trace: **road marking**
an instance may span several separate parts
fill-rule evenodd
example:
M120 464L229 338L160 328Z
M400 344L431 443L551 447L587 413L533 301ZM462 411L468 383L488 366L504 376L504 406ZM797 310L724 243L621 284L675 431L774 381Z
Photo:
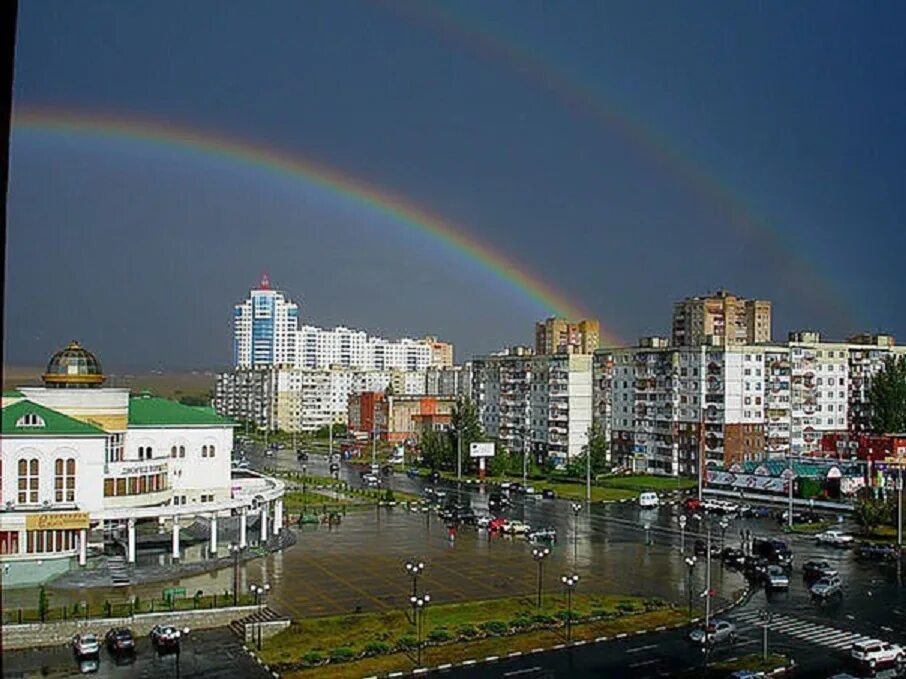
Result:
M534 673L540 671L542 668L539 666L534 666L534 667L517 670L512 671L504 673L503 676L507 677L512 676L516 676L524 674Z
M632 664L628 666L632 668L655 664L661 661L659 659L652 659L648 660L642 661Z
M656 648L657 648L658 644L652 644L648 645L635 647L626 650L626 653L635 653Z

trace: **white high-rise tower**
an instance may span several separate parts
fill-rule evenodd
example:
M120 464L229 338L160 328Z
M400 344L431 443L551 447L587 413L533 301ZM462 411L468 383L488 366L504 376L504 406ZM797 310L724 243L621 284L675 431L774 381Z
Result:
M244 302L234 306L233 364L235 368L259 367L273 365L293 365L296 359L296 338L298 330L299 312L298 305L287 299L282 292L271 289L269 280L265 272L258 287L251 290L249 298Z

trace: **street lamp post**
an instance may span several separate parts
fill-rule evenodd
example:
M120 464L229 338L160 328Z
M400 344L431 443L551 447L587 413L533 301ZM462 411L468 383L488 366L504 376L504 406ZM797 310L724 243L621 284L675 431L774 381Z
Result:
M260 652L262 643L262 634L261 629L263 600L270 588L270 584L260 585L253 585L250 588L255 596L255 604L257 608L256 620L257 628L257 647Z
M650 546L652 544L650 535L650 531L651 527L650 523L645 523L643 527L645 531L645 542L646 546Z
M421 667L421 659L422 643L424 623L424 617L427 605L430 603L431 598L429 594L425 593L420 597L414 594L410 597L410 601L413 611L413 621L416 627L417 645L416 644L417 660L417 665Z
M407 561L405 565L406 572L412 579L412 596L415 596L417 592L417 582L418 578L422 573L425 567L424 561L412 561Z
M729 523L725 520L721 520L719 524L721 531L721 538L720 547L722 552L724 546L724 541L725 533L728 527L729 527Z
M241 550L238 544L234 543L230 543L229 550L233 559L233 605L238 606L239 569L238 567L239 563L238 558Z
M693 578L694 568L698 558L694 555L684 558L688 569L687 587L688 593L688 606L689 610L688 613L691 620L692 615L693 599Z
M681 553L685 553L685 543L684 539L685 535L685 527L687 522L687 518L685 515L681 515L678 520L680 528L681 536Z
M710 623L711 607L711 563L712 557L711 550L712 530L711 521L707 520L707 527L706 554L706 567L705 602L705 629L707 629ZM697 514L694 517L699 521L705 521L701 515Z
M768 634L769 626L773 616L771 612L766 609L762 609L759 614L763 625L763 659L766 663L768 659Z
M571 642L571 633L572 611L571 603L572 593L578 584L579 578L579 574L561 575L561 582L566 590L568 603L567 608L567 642Z
M542 548L533 548L532 555L538 566L537 587L537 607L540 611L542 603L542 588L543 566L543 560L550 554L550 550L547 546Z
M573 502L571 506L574 513L574 559L577 558L578 529L578 519L579 515L583 508L582 504L578 502Z

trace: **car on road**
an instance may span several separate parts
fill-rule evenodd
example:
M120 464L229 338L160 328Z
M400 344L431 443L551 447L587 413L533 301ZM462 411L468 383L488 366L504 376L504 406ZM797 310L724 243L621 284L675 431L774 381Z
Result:
M92 658L97 657L100 651L100 644L96 635L91 632L77 634L72 639L73 651L76 657L80 659L85 658Z
M659 499L656 493L652 492L644 492L639 495L638 502L639 506L643 508L653 508L659 506Z
M490 521L488 528L491 531L503 531L508 523L507 519L499 517Z
M525 488L522 484L517 482L514 482L509 485L508 492L512 494L515 493L519 494L523 493Z
M770 589L789 589L789 578L786 572L782 567L775 565L768 566L765 578L765 584Z
M831 597L842 593L842 583L838 576L823 577L810 586L809 590L813 597L820 599L827 599Z
M769 565L768 561L762 557L750 555L745 557L743 568L743 573L749 581L756 582L762 582L766 576Z
M542 499L555 499L557 496L556 492L553 489L547 488L542 491Z
M737 629L735 625L728 621L720 619L712 619L707 627L703 625L692 630L689 636L690 640L696 643L705 644L716 644L726 642L734 642L737 635Z
M303 450L299 450L298 452L297 450L297 460L300 462L306 462L309 460L309 456L308 452Z
M110 653L125 653L135 651L135 641L131 630L124 628L112 628L105 634L105 643Z
M530 531L527 535L528 540L532 542L540 543L555 542L557 538L557 534L555 529L551 527L539 529Z
M441 474L436 470L430 472L427 478L430 483L437 483L441 478Z
M159 650L161 649L174 648L179 645L181 633L177 628L171 625L155 625L152 629L149 635L152 645Z
M705 556L708 550L707 543L704 539L696 539L693 546L695 555L698 556ZM711 546L711 558L719 558L720 554L720 546L716 541L712 541Z
M906 663L906 652L901 646L875 639L853 643L851 650L851 658L861 667L873 670L883 667L899 666Z
M499 484L500 489L503 490L509 490L512 483L504 481Z
M505 507L511 504L510 500L505 496L499 493L493 493L489 495L488 506L492 508L499 507Z
M366 473L362 478L366 485L373 487L377 486L381 483L379 477L374 474L370 473Z
M411 468L406 471L407 478L408 477L412 479L416 479L420 478L420 473L418 469L415 469Z
M487 514L481 514L476 517L476 526L479 528L489 528L494 518Z
M538 491L532 486L526 486L524 490L524 494L529 495L537 495Z
M477 525L478 517L474 510L470 507L463 508L455 509L452 519L455 521L465 525Z
M720 500L703 500L699 508L709 513L724 514L731 514L736 513L739 509L738 505L732 502Z
M827 561L817 561L814 560L806 562L803 566L803 577L808 580L816 580L825 577L829 577L838 575L837 570L832 567Z
M824 544L832 546L845 548L850 547L854 544L854 537L838 530L828 530L820 533L815 536L816 540L819 544Z
M525 534L530 530L530 526L524 522L519 520L511 520L506 523L502 530L505 533L513 535Z
M726 547L721 551L720 556L721 560L728 566L734 568L741 569L745 562L745 555L743 551L739 549L731 547Z
M873 561L895 561L897 557L897 550L895 546L879 545L868 543L861 543L856 547L855 554L856 558L860 560Z
M757 506L743 505L739 511L739 516L746 518L768 518L773 514L773 510L771 508L762 506Z
M752 542L752 553L767 559L769 563L778 565L789 568L792 565L793 555L787 543L781 540L773 538L754 538Z
M692 497L684 500L683 505L683 509L687 512L698 512L701 508L701 501L697 498Z

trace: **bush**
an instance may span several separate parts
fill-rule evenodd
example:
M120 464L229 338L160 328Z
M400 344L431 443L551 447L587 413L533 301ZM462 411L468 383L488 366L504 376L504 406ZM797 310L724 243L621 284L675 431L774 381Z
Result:
M446 628L437 628L428 633L428 640L432 642L439 643L449 641L454 637Z
M519 616L510 620L509 624L512 629L521 630L527 628L532 624L532 620L526 616Z
M312 665L320 665L323 661L323 656L319 652L311 651L306 653L302 657L302 659L305 664Z
M409 650L415 648L417 645L418 641L416 637L412 635L406 635L397 640L397 647L401 650Z
M591 617L605 618L611 616L612 612L606 609L602 608L594 608L591 612Z
M496 620L492 620L480 624L479 627L489 635L504 635L508 630L506 623Z
M537 624L548 625L552 624L556 622L556 620L553 616L545 614L536 614L531 617L532 622Z
M458 626L457 630L457 634L461 637L468 638L473 638L478 636L479 632L478 628L473 625L469 624Z
M644 607L646 611L651 611L658 610L663 608L667 605L665 601L659 598L649 598L644 601Z
M381 641L373 641L366 644L364 648L364 654L367 656L373 656L385 654L390 652L391 648L388 643Z
M637 610L635 602L624 601L616 604L616 610L624 614L632 613Z
M348 661L354 659L356 654L351 648L345 647L339 647L331 650L329 654L330 660L333 662L339 662Z

